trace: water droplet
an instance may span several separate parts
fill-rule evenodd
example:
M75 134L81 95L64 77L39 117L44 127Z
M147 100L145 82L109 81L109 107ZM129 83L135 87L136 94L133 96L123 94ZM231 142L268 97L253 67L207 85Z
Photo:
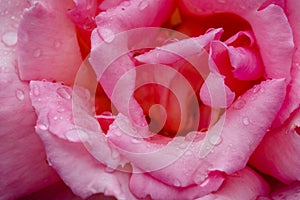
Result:
M57 110L57 112L62 113L66 110L62 107L58 107Z
M71 99L71 89L66 87L58 87L56 91L59 96L65 99L69 99L67 100Z
M261 87L260 85L256 85L255 87L254 85L253 92L254 93L258 93L260 91Z
M40 94L39 86L38 85L34 85L32 89L33 93L35 96L39 96Z
M143 10L148 7L148 2L146 1L142 1L138 4L138 8L141 10Z
M24 91L20 89L17 89L16 91L16 95L17 99L21 101L25 99Z
M245 125L249 125L250 123L248 116L247 118L246 116L243 120L243 124Z
M48 126L49 127L47 124L39 123L38 125L37 123L37 128L41 129L39 130L44 130L44 131L48 130Z
M189 156L193 154L192 151L188 150L189 151L186 151L185 155Z
M2 37L2 41L3 41L5 45L10 46L14 46L17 42L17 33L12 31L5 33Z
M173 184L175 185L173 186L180 187L181 185L181 184L179 180L177 179L176 179Z
M105 42L110 43L114 40L115 36L112 30L104 28L100 28L99 30L98 28L98 32L102 38Z
M137 144L141 143L141 141L139 139L133 138L131 140L132 143Z
M53 120L57 121L55 120L58 120L58 118L59 117L55 116L54 115Z
M245 105L246 104L245 100L241 99L239 99L234 103L233 108L237 110L238 110L242 109Z
M33 53L33 56L36 58L40 57L41 53L41 50L40 49L36 49Z
M111 173L115 171L115 169L108 166L105 168L105 170L106 172Z
M79 141L86 141L88 137L87 133L84 131L80 129L70 129L72 130L68 130L65 134L66 138L69 140L74 142Z
M55 49L56 48L60 48L61 46L61 42L59 41L55 41L54 44Z
M207 179L203 181L200 185L200 187L204 187L209 183L209 179Z
M222 141L222 137L219 135L213 135L209 138L209 142L213 145L217 145L221 143Z

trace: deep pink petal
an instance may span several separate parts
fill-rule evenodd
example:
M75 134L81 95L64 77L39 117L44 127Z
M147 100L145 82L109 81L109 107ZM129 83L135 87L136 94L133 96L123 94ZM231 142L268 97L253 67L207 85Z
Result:
M45 79L53 81L62 81L69 84L72 84L82 60L78 44L74 25L68 17L66 11L74 6L71 0L61 2L61 1L46 1L37 2L30 8L25 10L23 14L18 31L18 52L19 72L22 80L40 80Z
M287 96L283 105L276 119L273 124L274 127L277 127L283 124L284 122L290 115L299 105L300 99L300 89L299 91L300 85L300 37L299 33L300 29L300 24L299 17L300 19L300 14L297 8L300 6L300 2L296 0L287 0L286 3L286 13L292 28L293 33L293 37L295 45L295 52L293 58L293 63L291 71L292 80L289 86L287 92L288 90Z
M200 97L204 104L215 108L226 108L230 106L234 100L235 96L235 93L233 92L226 86L224 81L225 77L221 76L220 74L210 73L206 79L204 84L202 86L200 92Z
M4 0L0 2L0 22L1 26L0 31L1 38L0 43L0 130L0 178L0 199L16 199L47 186L60 180L54 171L50 168L46 162L46 158L44 148L34 129L34 125L36 120L36 116L29 100L29 87L27 82L21 82L15 69L17 63L16 58L17 29L21 14L25 8L29 6L27 1L18 1Z
M215 125L210 128L207 133L207 137L192 142L188 137L184 138L179 136L169 143L158 143L149 139L134 138L135 130L125 116L119 115L111 126L107 135L110 141L118 147L121 154L143 171L147 172L160 181L172 186L177 179L182 186L188 186L194 184L200 184L206 180L212 178L208 174L219 171L231 174L238 170L244 168L249 158L261 140L274 118L282 102L285 95L284 80L274 80L264 82L248 91L231 106ZM264 117L257 118L257 113ZM195 135L204 135L200 132Z
M185 59L191 56L202 52L207 45L209 45L210 42L215 39L219 39L222 33L222 29L214 29L204 35L198 37L185 39L165 45L150 51L146 53L136 57L137 60L144 63L155 64L172 64L181 59Z
M252 156L250 163L256 168L260 171L276 178L285 183L290 183L293 181L300 180L300 162L299 158L300 154L300 148L299 150L300 140L299 132L300 122L300 109L297 109L293 114L289 120L282 126L272 130L268 133L266 135L262 142L256 150Z
M198 199L199 200L205 200L226 199L231 200L252 199L256 199L261 196L267 196L270 190L269 186L263 178L259 176L256 172L251 169L247 167L233 174L228 176L223 183L219 190L211 194L210 194Z
M205 194L209 192L214 191L221 185L223 178L222 176L217 174L212 176L212 177L209 181L205 182L201 185L196 185L185 188L180 186L180 181L178 180L174 182L174 185L167 185L154 178L147 174L143 173L139 170L135 170L131 177L130 182L130 188L133 193L139 198L145 198L150 195L152 199L162 200L167 199L194 199Z
M272 192L270 196L271 196L272 200L295 200L300 199L300 182L294 182L294 183L290 185L284 186L281 187L276 189L276 190Z
M240 16L249 22L252 28L259 47L265 68L267 78L286 78L288 84L291 77L290 73L292 57L293 56L294 46L291 28L289 24L286 16L281 7L273 4L262 5L266 0L251 0L246 2L237 0L217 1L203 0L199 1L195 0L185 0L181 2L181 6L184 11L198 15L205 15L223 12L228 12ZM270 20L277 23L270 24ZM279 0L278 4L281 5Z
M240 80L256 80L262 77L264 72L263 68L263 64L261 59L259 55L255 49L241 47L237 47L237 48L229 46L228 49L228 53L231 64L234 69L233 71L234 77Z

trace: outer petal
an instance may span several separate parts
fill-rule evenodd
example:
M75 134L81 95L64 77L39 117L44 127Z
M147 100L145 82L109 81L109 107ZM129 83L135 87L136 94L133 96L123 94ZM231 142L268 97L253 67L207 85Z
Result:
M31 105L29 98L29 90L28 83L20 81L18 75L15 70L16 64L16 53L17 29L20 16L25 8L29 6L26 1L8 1L4 0L0 2L0 25L1 23L0 34L1 38L0 43L0 129L0 181L0 199L16 199L47 186L59 180L59 178L53 170L47 165L45 155L44 148L40 140L35 133L34 128L36 117Z
M31 84L31 98L38 116L36 130L45 145L48 162L56 170L63 180L72 190L75 194L85 198L97 193L104 193L105 195L114 196L119 199L134 199L128 188L129 174L117 171L113 172L112 166L116 168L120 161L118 153L112 151L108 145L96 119L90 116L92 108L84 90L79 88L74 89L72 93L68 93L67 90L72 91L69 87L63 86L59 83L44 82L33 81ZM65 109L55 118L57 110L52 108L58 104ZM39 93L35 93L35 88L39 86ZM99 144L99 147L94 147Z
M250 24L252 28L257 41L265 68L267 78L286 78L286 82L289 82L291 75L290 76L291 63L294 49L294 45L292 39L292 31L287 19L281 7L273 4L267 0L267 4L263 4L266 0L252 0L248 1L232 0L223 1L197 0L184 0L182 3L182 9L190 13L198 15L205 15L223 12L227 12L236 14L247 20ZM270 26L270 21L277 22L271 25Z
M293 32L293 37L295 44L295 53L294 53L292 69L291 70L292 80L289 86L288 87L288 91L287 96L279 114L278 114L276 119L273 124L274 127L277 127L283 124L284 122L295 109L298 108L300 100L300 89L299 91L300 85L300 33L299 35L300 29L300 23L299 19L300 17L300 13L297 8L300 6L300 2L296 0L287 0L286 3L286 13L292 28Z
M177 137L177 139L166 144L156 142L149 139L145 140L133 137L134 131L130 123L120 116L115 120L108 133L109 140L116 145L121 153L139 168L164 183L172 186L178 180L182 187L188 186L194 184L200 184L206 181L209 182L212 178L210 174L215 172L231 174L238 170L244 168L249 158L261 140L274 118L282 102L285 95L285 89L283 84L284 80L271 80L263 83L248 91L229 108L226 113L214 126L209 129L205 138L199 139L192 141L187 138ZM257 118L257 113L260 113L263 117ZM201 135L200 132L195 135Z
M261 196L267 196L269 192L270 189L267 183L256 173L252 170L247 167L227 177L222 185L219 190L213 193L200 198L197 200L213 200L217 199L228 200L255 199L256 199Z
M225 85L224 81L224 77L218 74L212 73L210 73L202 86L201 90L200 91L200 97L204 104L215 108L226 108L230 106L234 100L235 96L235 94Z
M262 142L256 150L252 156L250 163L256 168L262 172L272 176L280 180L285 183L290 183L297 180L300 181L300 162L299 158L300 154L300 148L299 150L300 140L299 132L300 122L300 109L298 108L293 114L291 118L282 126L272 130L268 133L266 135Z
M287 186L283 186L279 188L272 192L270 196L271 196L272 200L295 200L300 199L300 182L296 182L292 184Z
M18 31L18 56L20 76L22 80L40 80L45 79L66 82L64 83L72 84L82 60L78 44L74 25L68 17L66 11L73 6L72 1L71 0L60 2L62 1L46 1L36 2L31 8L24 11L23 18L21 19Z
M152 177L151 176L136 170L136 172L132 174L130 181L130 188L133 193L139 198L146 198L150 194L151 198L156 200L175 199L180 199L185 200L194 199L207 193L210 191L215 191L217 187L221 185L221 181L223 177L218 175L212 176L211 181L203 183L203 185L194 185L186 188L178 187L179 182L174 182L174 186L167 185Z

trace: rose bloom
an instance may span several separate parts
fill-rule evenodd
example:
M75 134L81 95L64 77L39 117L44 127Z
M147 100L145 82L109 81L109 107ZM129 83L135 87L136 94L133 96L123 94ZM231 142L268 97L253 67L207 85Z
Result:
M1 136L0 155L0 199L176 199L180 200L189 199L207 200L214 199L300 199L300 91L300 20L300 0L179 0L33 0L29 1L0 0L0 103L0 132Z

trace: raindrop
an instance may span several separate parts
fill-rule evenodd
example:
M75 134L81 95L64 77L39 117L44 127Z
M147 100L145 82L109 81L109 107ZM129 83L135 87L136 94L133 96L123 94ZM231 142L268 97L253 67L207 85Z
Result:
M65 99L71 99L71 90L69 88L63 87L58 87L56 91L59 96Z
M33 53L33 56L37 58L40 57L41 53L41 50L40 49L36 49Z
M188 150L189 151L186 151L185 155L189 156L193 154L192 151Z
M35 96L39 96L40 94L39 86L38 85L34 85L32 89L33 93Z
M222 140L221 136L218 135L214 135L210 137L209 140L212 145L217 145L221 143L222 141Z
M184 149L187 147L187 143L186 142L182 142L179 146L179 148Z
M138 8L141 10L143 10L148 7L148 2L146 1L142 1L138 4Z
M17 33L12 31L5 33L2 37L2 41L3 41L5 45L10 46L14 46L17 42Z
M181 184L179 180L177 179L176 179L173 184L175 185L173 186L180 187L181 185Z
M61 46L61 42L59 41L55 41L54 44L55 49L56 48L60 48Z
M233 108L237 110L238 110L242 109L245 105L246 104L245 100L241 99L239 99L234 103Z
M100 28L99 30L98 28L98 32L102 38L105 42L110 43L114 40L115 36L113 32L114 31L112 31L109 29L104 28Z
M107 166L105 169L106 172L111 173L115 171L115 169L111 167Z
M16 95L17 99L21 101L24 100L25 97L24 92L23 90L17 89L16 91Z
M245 125L249 125L250 123L248 116L247 118L246 116L243 120L243 124Z
M37 126L37 128L41 129L39 130L44 130L44 131L48 130L48 125L47 124L39 123Z
M141 143L141 141L137 139L133 138L131 140L132 143L137 144Z
M55 120L58 120L58 118L59 117L55 116L54 115L53 120L57 121Z
M255 87L254 85L253 93L258 93L260 91L261 87L260 85L256 85Z
M57 110L57 112L62 113L66 110L62 107L58 107Z

